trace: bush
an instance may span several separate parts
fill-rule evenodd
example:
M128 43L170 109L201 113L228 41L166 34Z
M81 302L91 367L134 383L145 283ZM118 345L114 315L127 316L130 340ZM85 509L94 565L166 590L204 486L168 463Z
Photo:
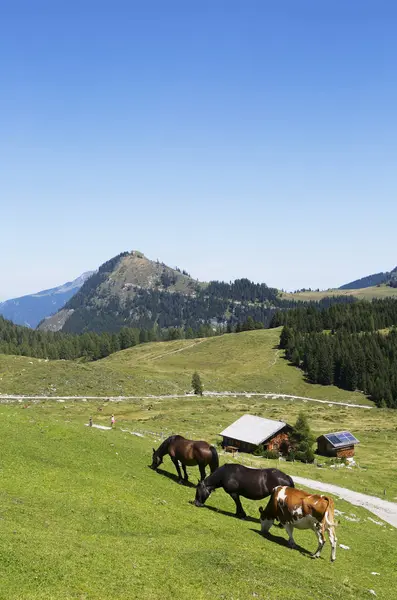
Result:
M253 455L256 456L263 456L266 450L263 445L264 444L261 444L257 446L253 452Z
M266 449L263 445L264 444L260 444L253 452L253 455L258 456L259 456L270 459L275 459L279 458L279 454L277 451L271 450Z
M296 455L293 449L291 449L288 454L286 458L286 459L288 462L292 462L296 460Z
M277 451L271 450L265 450L263 454L264 457L270 459L277 459L279 458L279 454Z
M297 451L296 454L296 460L300 460L301 462L308 463L313 463L315 458L314 451L310 448L305 449L307 450L301 451Z

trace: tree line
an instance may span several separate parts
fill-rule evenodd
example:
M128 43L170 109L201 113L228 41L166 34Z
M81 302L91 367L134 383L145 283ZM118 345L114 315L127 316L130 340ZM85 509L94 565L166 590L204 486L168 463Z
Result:
M392 299L364 301L348 306L333 306L323 311L315 310L311 307L287 312L282 315L275 315L272 324L276 325L282 321L284 325L280 338L280 347L285 349L287 358L296 366L303 370L311 382L326 385L334 385L350 391L359 390L371 397L381 407L397 408L397 301Z
M197 330L178 328L161 329L157 327L145 329L123 327L117 332L107 332L97 333L92 331L81 334L73 334L62 332L51 332L36 330L16 325L0 316L0 354L19 355L55 360L60 359L71 360L82 358L88 361L93 361L101 359L117 351L132 347L142 343L158 341L167 341L200 337L208 337L225 333L225 328L220 327L216 328L206 324L201 324Z
M318 305L303 306L287 311L276 311L271 322L271 327L278 327L282 325L286 325L301 332L321 332L325 330L336 331L343 330L349 333L368 331L375 331L397 325L397 301L393 298L386 299L375 299L371 302L365 301L358 301L351 303L334 303L330 306Z

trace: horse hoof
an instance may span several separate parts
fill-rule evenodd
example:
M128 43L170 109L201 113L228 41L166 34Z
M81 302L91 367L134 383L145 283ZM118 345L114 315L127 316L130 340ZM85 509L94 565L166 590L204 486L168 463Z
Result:
M178 484L183 485L184 483L184 482L181 478L179 481L178 479Z

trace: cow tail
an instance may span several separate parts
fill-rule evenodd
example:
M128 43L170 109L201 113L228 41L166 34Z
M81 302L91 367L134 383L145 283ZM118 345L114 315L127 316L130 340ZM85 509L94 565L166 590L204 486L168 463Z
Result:
M323 499L327 501L328 505L324 515L323 523L325 520L325 524L330 527L336 527L336 523L334 521L334 503L333 499L327 496L323 496ZM330 519L332 514L332 522Z
M212 455L210 466L211 473L213 473L219 466L219 457L215 446L210 445L211 456Z

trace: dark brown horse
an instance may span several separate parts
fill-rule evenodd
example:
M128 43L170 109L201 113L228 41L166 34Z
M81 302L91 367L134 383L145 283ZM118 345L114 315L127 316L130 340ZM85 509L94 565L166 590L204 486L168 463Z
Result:
M236 517L245 519L246 515L240 500L240 496L254 500L258 500L269 496L277 485L294 487L294 483L291 477L275 468L259 469L249 468L239 464L229 463L222 466L214 473L210 475L198 484L196 490L195 505L199 507L203 505L212 492L216 489L222 487L232 498L236 505Z
M163 461L163 457L168 453L175 466L179 478L178 482L188 481L186 466L193 466L198 465L200 472L200 481L206 477L205 467L209 465L212 474L218 468L219 464L218 454L216 448L204 441L199 441L189 440L179 435L173 435L168 438L161 444L157 450L153 449L152 463L151 468L156 470ZM181 463L184 474L183 480L179 464Z

